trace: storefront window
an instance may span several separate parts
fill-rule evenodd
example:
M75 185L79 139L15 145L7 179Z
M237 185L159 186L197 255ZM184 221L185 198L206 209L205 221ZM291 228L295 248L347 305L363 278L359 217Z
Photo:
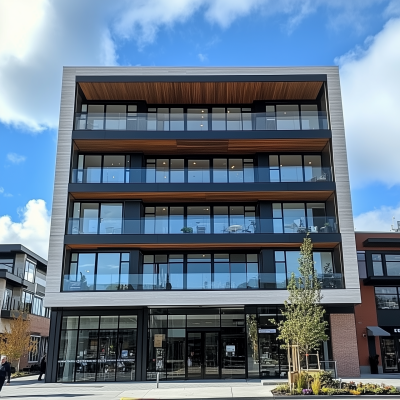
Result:
M397 289L396 287L375 287L375 297L378 310L379 309L399 309L399 305Z
M58 381L62 382L83 381L127 381L135 380L137 316L105 316L101 317L95 316L72 316L63 318L58 361Z

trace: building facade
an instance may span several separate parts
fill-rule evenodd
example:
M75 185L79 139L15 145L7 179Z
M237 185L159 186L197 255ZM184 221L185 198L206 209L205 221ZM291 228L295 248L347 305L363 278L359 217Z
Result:
M354 309L360 295L338 69L334 67L311 68L64 68L50 243L46 305L52 309L47 381L155 380L158 373L161 379L249 378L286 376L288 369L287 353L281 349L272 319L280 319L280 310L287 295L286 286L291 273L296 271L300 245L308 231L314 242L314 259L323 289L323 300L330 326L330 340L321 347L321 360L336 360L339 376L359 375Z
M371 373L371 359L378 355L377 373L400 373L400 310L399 306L400 280L400 233L356 232L356 240L362 303L355 306L355 310L360 367L361 373Z
M19 368L21 369L28 368L39 363L41 356L47 351L50 321L50 311L44 307L44 300L46 283L47 261L23 246L14 244L0 244L0 308L1 312L0 325L0 332L4 332L9 327L11 319L18 316L19 312L22 310L27 313L30 320L31 338L37 345L37 351L28 354L20 359Z

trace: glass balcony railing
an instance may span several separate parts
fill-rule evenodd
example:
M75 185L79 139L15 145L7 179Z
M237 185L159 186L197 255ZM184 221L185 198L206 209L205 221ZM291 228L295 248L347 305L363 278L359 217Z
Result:
M68 222L67 233L71 235L82 234L176 234L238 234L297 233L304 234L308 232L312 234L317 233L339 233L335 217L322 216L312 217L295 216L271 219L263 219L254 217L215 215L212 218L206 215L190 215L186 217L182 216L156 217L144 217L140 219L100 218L69 218Z
M108 168L95 168L73 169L71 179L71 183L230 183L279 182L323 182L332 181L332 176L330 168L293 166L291 167L281 167L281 172L277 174L275 170L264 167L257 167L237 169L195 168L169 169L158 169L144 168L132 169L116 167Z
M243 290L265 289L263 290L286 289L288 278L286 274L270 273L214 273L209 272L203 273L184 274L182 273L168 274L131 274L87 275L64 275L63 282L63 291L134 291L175 290ZM318 274L322 289L338 289L343 288L343 277L341 273L330 273L328 274Z
M282 130L325 130L329 129L327 113L323 111L303 111L301 114L297 113L283 112L269 113L265 112L255 113L183 113L179 114L147 113L75 113L75 130L113 130L136 131L223 131Z

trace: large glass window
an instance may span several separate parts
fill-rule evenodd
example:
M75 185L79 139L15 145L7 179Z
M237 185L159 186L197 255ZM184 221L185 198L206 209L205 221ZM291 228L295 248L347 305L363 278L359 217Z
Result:
M0 259L0 270L4 269L8 271L9 273L13 273L13 269L14 261L13 259Z
M184 159L155 158L146 160L146 183L210 183L212 178L212 183L233 183L254 182L254 160L251 158L246 159L238 158L194 159L183 160ZM211 172L211 165L212 167L212 175Z
M210 183L210 160L188 160L188 183Z
M391 277L400 276L400 254L396 254L384 253L386 254L378 253L374 253L371 255L372 261L372 270L373 276L386 276Z
M386 267L387 275L390 276L400 276L400 254L385 254Z
M270 182L322 182L330 180L329 168L322 168L322 160L321 155L301 155L292 154L288 155L270 155L269 158Z
M276 105L276 112L277 130L300 130L300 122L299 109L298 105Z
M342 277L341 273L337 271L333 261L333 256L331 252L323 251L314 251L313 254L314 267L323 289L334 289L343 287ZM293 273L297 278L299 275L299 264L298 260L300 257L300 251L275 251L276 286L278 288L285 288L288 280L290 279Z
M375 287L375 297L378 310L379 309L399 309L398 288L394 287Z
M335 218L326 216L325 205L324 203L273 203L272 207L273 211L273 223L274 233L327 233L337 232L336 222Z
M64 280L63 291L69 291L114 290L127 290L130 288L129 259L129 253L71 253L69 269L68 273L64 275Z
M86 381L131 381L135 380L136 363L137 319L136 315L115 316L80 316L82 317L72 316L63 317L58 362L57 380L61 382Z
M372 258L373 272L374 276L383 276L383 267L382 258L381 254L372 254Z
M32 351L29 352L28 357L28 362L31 363L35 363L39 362L39 357L40 349L39 345L40 341L40 336L35 336L31 335L30 338L31 344L34 346Z
M32 261L28 259L27 259L25 263L25 270L24 279L28 281L29 282L34 283L35 281L35 276L36 264Z
M74 170L73 179L73 183L122 183L129 182L130 155L97 155L89 154L91 155L80 154L78 157L78 168Z

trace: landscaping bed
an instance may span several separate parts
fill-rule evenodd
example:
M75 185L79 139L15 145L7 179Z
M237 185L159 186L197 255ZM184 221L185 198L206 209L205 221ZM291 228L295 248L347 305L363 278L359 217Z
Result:
M316 374L308 374L306 371L301 373L291 389L288 384L279 385L271 391L274 396L313 396L352 395L356 396L365 395L400 395L400 391L395 387L391 385L366 383L344 382L333 379L330 373L322 371Z

